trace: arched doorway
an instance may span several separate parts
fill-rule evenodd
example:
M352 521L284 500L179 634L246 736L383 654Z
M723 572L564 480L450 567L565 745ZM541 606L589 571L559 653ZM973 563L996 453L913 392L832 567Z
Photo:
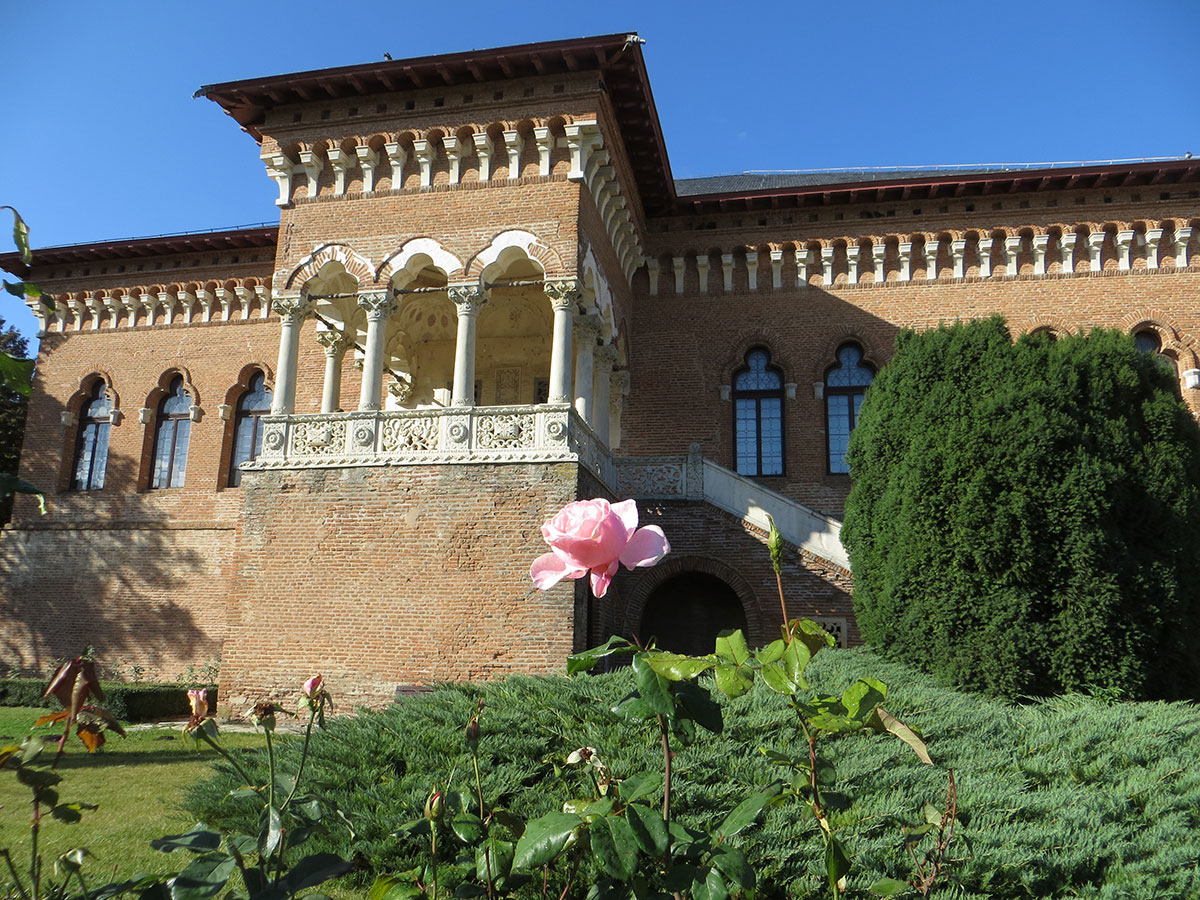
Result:
M685 572L667 579L653 589L645 604L638 636L645 642L653 637L660 649L691 655L704 655L713 652L716 635L725 630L740 629L745 633L748 627L745 612L736 591L719 577L705 572Z

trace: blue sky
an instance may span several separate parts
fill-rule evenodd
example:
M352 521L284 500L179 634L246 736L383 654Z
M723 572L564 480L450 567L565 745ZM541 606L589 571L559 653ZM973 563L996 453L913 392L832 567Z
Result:
M502 45L635 30L646 40L645 55L675 177L753 170L1121 159L1200 153L1200 95L1195 81L1200 59L1200 2L1146 5L1100 0L1080 4L889 2L767 4L614 2L425 3L365 4L322 2L81 2L5 3L5 71L0 86L0 204L14 204L28 220L35 247L277 221L276 192L257 157L257 146L213 102L191 98L202 84L348 64ZM33 317L6 304L0 314L32 336Z

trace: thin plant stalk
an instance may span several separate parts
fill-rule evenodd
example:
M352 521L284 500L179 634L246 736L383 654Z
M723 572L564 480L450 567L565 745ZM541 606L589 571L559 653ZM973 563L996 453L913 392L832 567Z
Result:
M22 900L28 900L29 895L25 888L12 860L8 849L1 849L0 853L3 857L9 871L12 876L14 885L19 893Z
M314 706L310 711L309 719L307 723L302 748L301 757L291 790L280 808L281 815L288 807L298 789L305 766L310 744L312 730L318 710Z

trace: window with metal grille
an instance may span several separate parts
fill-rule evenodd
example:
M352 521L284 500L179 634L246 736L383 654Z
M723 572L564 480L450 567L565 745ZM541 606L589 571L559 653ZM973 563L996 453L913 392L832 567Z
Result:
M775 476L784 474L783 417L783 382L781 372L770 363L770 352L762 347L750 350L746 355L744 368L734 374L732 396L734 411L734 427L736 470L739 474Z
M828 462L829 472L835 474L847 474L850 470L845 458L851 433L856 426L866 390L874 378L874 371L862 363L862 349L853 343L840 346L836 354L838 362L827 370L824 389L827 419Z
M108 449L112 418L112 402L108 394L107 385L101 380L97 380L79 418L79 428L75 451L71 489L80 491L99 490L104 486L108 454Z
M242 474L240 464L256 459L261 451L263 435L262 418L269 413L272 402L272 393L265 387L265 375L260 371L251 377L247 390L240 399L237 405L233 448L228 483L232 488L240 485Z
M171 382L167 395L159 405L156 423L155 445L152 476L149 486L153 489L183 487L185 479L187 455L190 433L192 400L184 389L182 376L176 376Z

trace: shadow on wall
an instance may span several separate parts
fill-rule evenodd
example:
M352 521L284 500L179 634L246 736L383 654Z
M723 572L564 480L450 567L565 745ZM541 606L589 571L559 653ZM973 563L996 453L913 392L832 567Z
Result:
M215 598L221 595L214 560L231 549L232 530L182 527L158 506L156 497L135 491L140 461L119 453L109 455L103 490L71 491L69 467L75 428L62 425L64 408L36 386L21 468L22 476L46 491L48 514L40 517L32 497L18 496L13 521L0 532L0 667L14 673L40 675L92 645L100 662L111 667L123 661L143 667L146 677L173 677L192 664L219 656L224 607L210 603L212 622L199 622L191 597L199 584ZM142 428L135 419L126 418L120 427Z

